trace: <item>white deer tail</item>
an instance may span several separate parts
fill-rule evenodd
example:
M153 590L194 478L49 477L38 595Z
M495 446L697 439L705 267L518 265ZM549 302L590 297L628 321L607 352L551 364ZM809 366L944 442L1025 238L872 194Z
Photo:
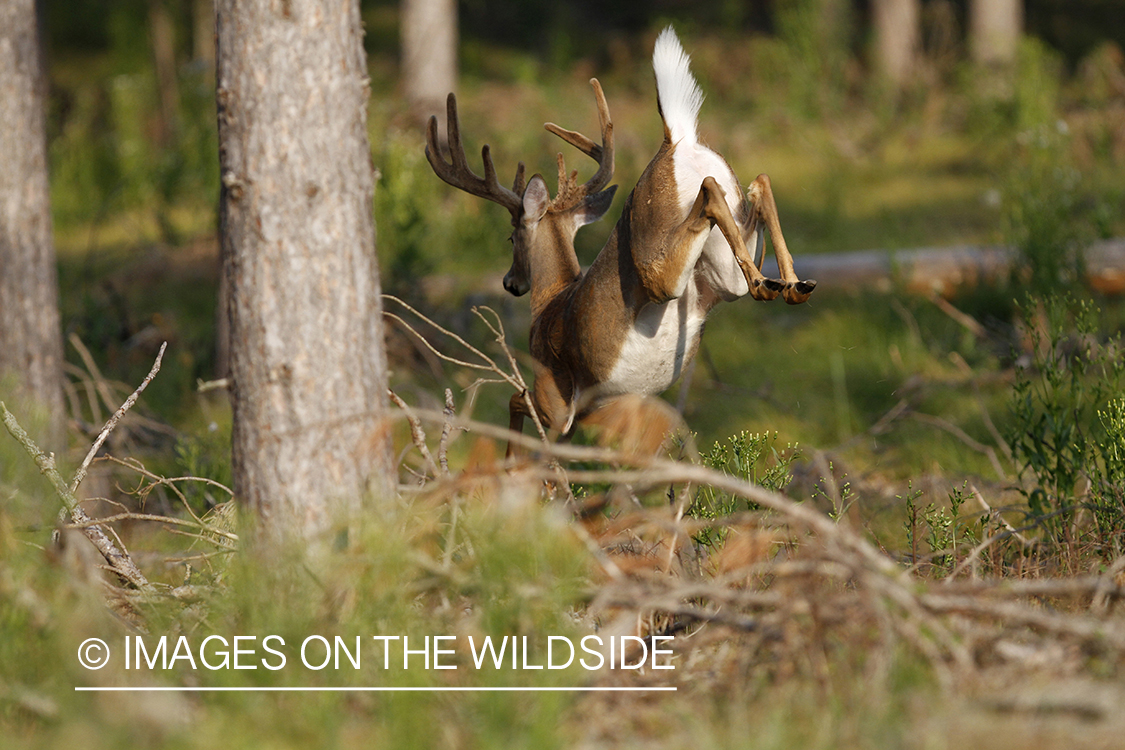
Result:
M704 97L690 70L690 58L684 51L672 27L668 26L656 40L653 57L653 65L657 82L658 106L665 125L666 135L674 144L684 140L691 144L697 142L697 117Z

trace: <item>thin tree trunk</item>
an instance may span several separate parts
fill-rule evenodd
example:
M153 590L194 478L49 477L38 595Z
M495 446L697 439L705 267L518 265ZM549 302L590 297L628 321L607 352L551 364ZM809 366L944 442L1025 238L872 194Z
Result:
M192 44L194 60L211 65L215 64L215 9L213 0L192 0Z
M52 236L45 124L47 87L34 0L6 0L0 3L0 172L0 375L14 373L22 395L48 409L49 419L47 444L58 451L64 438L65 414L62 393L62 352L56 262Z
M878 68L886 80L898 90L914 75L920 40L920 0L875 0L872 7Z
M168 148L173 142L178 126L179 100L180 102L175 45L175 26L165 0L149 0L149 31L158 90L159 110L157 141L160 148Z
M458 27L456 0L402 0L400 23L402 50L402 76L405 96L415 116L424 119L435 113L443 121L447 94L456 90L457 79ZM443 122L439 133L445 133Z
M970 51L973 61L980 65L1004 67L1015 62L1019 38L1022 32L1023 22L1023 0L971 0L969 23Z
M218 0L217 6L217 73L221 176L221 242L229 293L231 333L230 371L233 408L233 467L235 495L256 514L259 540L320 539L340 517L355 513L368 489L377 500L387 498L395 486L388 423L382 313L372 214L373 172L367 133L366 108L369 92L358 0Z

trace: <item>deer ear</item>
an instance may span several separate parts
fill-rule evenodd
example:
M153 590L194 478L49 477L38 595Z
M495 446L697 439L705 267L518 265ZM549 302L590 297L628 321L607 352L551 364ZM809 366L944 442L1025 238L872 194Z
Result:
M542 219L548 208L550 201L549 191L545 182L541 176L536 174L530 180L523 195L522 202L524 220L528 220L534 223Z
M580 203L576 210L575 215L579 226L592 223L602 218L609 209L612 203L617 187L614 185L602 191L589 196Z

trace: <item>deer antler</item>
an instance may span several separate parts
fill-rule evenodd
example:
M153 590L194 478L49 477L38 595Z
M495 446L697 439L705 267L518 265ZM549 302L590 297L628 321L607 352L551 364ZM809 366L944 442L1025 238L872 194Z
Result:
M488 145L483 145L482 154L484 169L484 178L477 175L469 168L461 140L455 95L450 93L447 100L447 137L451 160L446 162L438 145L436 116L432 116L428 122L426 156L434 171L440 178L452 186L476 196L495 202L505 207L515 217L520 209L524 184L524 164L519 162L512 190L499 185Z
M612 178L614 167L613 126L605 97L600 82L593 77L590 82L594 90L597 103L601 132L602 144L599 145L586 136L574 131L567 130L553 123L546 123L545 128L592 158L599 163L598 171L582 186L577 186L577 170L567 174L562 153L558 154L558 194L551 203L550 210L558 212L572 208L588 196L601 191Z

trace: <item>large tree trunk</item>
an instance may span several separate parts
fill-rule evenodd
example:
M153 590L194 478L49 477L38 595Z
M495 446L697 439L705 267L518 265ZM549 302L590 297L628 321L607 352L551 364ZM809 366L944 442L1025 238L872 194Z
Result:
M400 30L402 47L402 77L405 95L414 116L423 120L435 114L444 122L445 102L447 94L455 90L457 81L458 27L456 0L401 0ZM444 134L444 123L438 130Z
M1018 41L1023 27L1023 0L970 0L969 34L971 55L974 62L987 66L1007 66L1015 63Z
M897 90L907 83L915 71L916 62L920 41L920 0L875 0L872 7L878 69L883 77Z
M5 0L0 3L0 201L0 375L15 374L21 395L49 410L48 443L58 450L64 437L65 415L62 394L62 351L55 252L52 240L45 124L46 83L34 0Z
M369 92L358 0L218 0L217 6L217 73L221 176L221 242L230 300L234 491L257 516L258 541L317 540L339 518L354 513L368 490L377 499L387 499L394 486L386 396L387 379L379 280L374 243L373 172L365 120Z

